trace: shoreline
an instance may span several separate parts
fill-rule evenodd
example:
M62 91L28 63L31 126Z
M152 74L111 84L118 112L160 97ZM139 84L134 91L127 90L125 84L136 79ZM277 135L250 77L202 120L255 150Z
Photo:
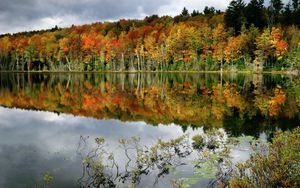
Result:
M69 74L78 73L86 73L84 74L91 73L120 73L120 74L124 73L128 74L147 73L185 73L194 74L199 73L204 74L208 73L209 74L223 74L221 73L228 74L274 74L274 75L278 74L291 75L295 75L295 76L299 75L299 71L298 70L292 71L294 72L286 71L268 71L256 72L245 70L237 71L233 71L235 72L228 70L227 72L226 70L220 71L51 71L47 70L41 71L12 71L0 70L0 73L24 73L22 74L29 73L71 73Z

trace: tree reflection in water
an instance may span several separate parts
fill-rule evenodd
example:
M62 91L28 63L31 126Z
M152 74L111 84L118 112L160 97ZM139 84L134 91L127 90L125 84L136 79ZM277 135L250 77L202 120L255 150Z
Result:
M300 103L300 78L277 75L263 75L259 76L242 74L234 75L228 74L221 76L217 74L144 74L16 74L0 74L0 105L5 107L47 111L70 114L99 119L117 119L124 122L131 121L143 121L150 125L169 124L175 123L183 128L192 127L218 128L223 127L226 131L238 136L244 134L258 137L261 132L268 130L274 131L278 127L284 130L298 126Z

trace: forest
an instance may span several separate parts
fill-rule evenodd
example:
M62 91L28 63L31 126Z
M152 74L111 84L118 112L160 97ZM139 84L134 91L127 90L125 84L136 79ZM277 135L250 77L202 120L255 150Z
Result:
M286 5L280 0L271 0L267 3L262 0L251 0L248 4L241 0L232 0L225 11L217 10L213 7L206 7L202 12L195 10L190 13L185 7L181 13L175 17L154 15L146 17L142 20L128 20L122 19L115 22L100 22L79 26L74 25L68 28L59 28L56 25L53 29L0 35L0 71L51 71L55 72L64 71L172 71L249 71L257 72L270 71L297 71L300 67L300 0L294 0Z

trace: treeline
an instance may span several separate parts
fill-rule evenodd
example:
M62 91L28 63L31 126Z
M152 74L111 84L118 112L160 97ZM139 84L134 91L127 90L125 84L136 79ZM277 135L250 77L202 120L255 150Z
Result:
M116 22L100 22L87 25L75 26L68 28L55 28L48 30L25 32L14 34L0 35L0 69L12 71L46 70L57 71L193 71L216 70L252 70L256 71L271 70L296 69L300 67L300 32L299 28L300 0L295 0L285 5L279 0L271 0L268 7L264 6L264 0L252 0L247 4L240 0L233 0L226 11L222 12L212 7L207 7L201 12L195 10L190 14L185 7L180 15L174 17L166 16L160 17L156 15L149 16L142 20L120 20Z

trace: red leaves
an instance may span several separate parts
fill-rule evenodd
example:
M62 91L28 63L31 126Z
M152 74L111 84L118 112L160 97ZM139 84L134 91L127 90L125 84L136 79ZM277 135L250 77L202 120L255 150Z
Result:
M282 40L280 41L279 41L275 44L276 46L276 53L275 51L276 56L278 59L278 60L282 59L282 58L286 53L288 49L288 43Z
M154 37L156 42L158 42L159 39L163 31L163 28L161 28L159 29L153 33L153 37Z
M84 101L83 99L84 103L83 101L84 106L91 108L92 107L98 102L94 96L88 95L84 95Z
M128 33L128 37L130 40L134 40L138 37L139 33L137 30L132 30L134 31L129 31Z
M112 41L112 44L113 48L120 48L121 46L121 41L118 39L114 38Z
M63 47L63 51L66 55L67 54L69 50L70 49L66 46Z
M122 96L121 95L117 95L112 98L112 103L115 105L120 105L120 104L122 100Z
M144 26L142 29L143 34L146 35L150 33L151 33L152 29L153 30L152 26Z
M8 41L0 36L0 56L8 56L9 52L18 58L25 57L25 51L27 50L26 61L32 61L32 59L43 59L54 62L53 64L58 64L67 60L68 64L77 64L71 67L77 70L82 70L87 68L87 70L118 69L118 70L131 69L158 70L156 67L169 70L173 69L180 70L200 70L217 69L218 63L229 62L236 62L241 59L247 66L253 59L253 53L256 49L256 62L263 62L267 60L280 60L286 55L289 46L287 42L283 40L283 36L281 30L274 27L271 32L268 28L259 36L259 30L249 28L238 36L232 36L230 30L226 30L222 22L222 14L212 19L208 20L203 17L191 18L185 21L175 22L172 18L167 16L159 18L155 18L155 22L132 20L121 20L118 22L95 23L90 25L74 26L64 29L60 29L50 32L41 32L26 34L21 34L10 36ZM187 63L192 66L183 67L182 62ZM298 46L297 40L290 40L291 45L295 42ZM169 66L172 62L178 65ZM128 66L129 62L133 62L133 65ZM256 46L254 44L255 39L257 39ZM105 67L102 66L105 60Z
M84 49L88 49L93 46L95 46L95 42L94 37L93 37L89 35L84 37L83 38L83 47Z
M282 36L280 30L277 28L273 27L272 29L271 36L272 43L275 49L275 56L276 56L278 60L282 59L286 52L287 52L288 48L288 43L283 40L282 41Z
M274 96L269 102L269 114L272 118L272 116L277 116L280 110L280 106L284 104L286 100L286 97L280 86L277 86L277 87L274 92Z
M276 60L281 60L286 53L287 53L288 47L288 43L282 39L282 36L279 28L277 28L273 27L271 33L267 28L263 33L257 40L257 49L256 54L259 56L264 57L265 60L269 55L275 56L278 59Z
M17 37L19 38L14 38L12 41L12 45L14 49L15 47L16 52L19 53L23 53L26 48L27 48L29 43L28 42L28 38L22 37Z
M83 34L81 41L82 41L82 49L83 49L85 53L83 54L88 55L100 55L100 53L103 49L104 50L106 43L105 39L103 38L101 34L95 31L93 31Z

